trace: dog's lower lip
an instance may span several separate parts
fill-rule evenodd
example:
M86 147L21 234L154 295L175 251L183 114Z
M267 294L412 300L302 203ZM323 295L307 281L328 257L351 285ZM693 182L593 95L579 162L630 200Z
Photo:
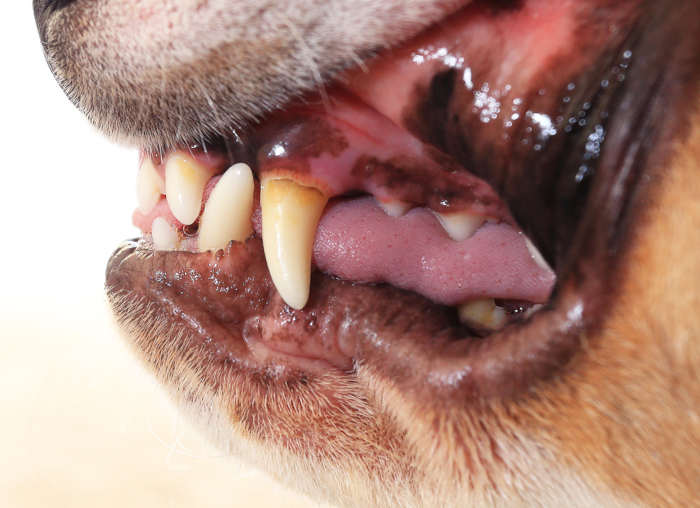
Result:
M227 251L217 253L215 265L206 255L183 252L158 252L142 247L137 240L124 243L111 258L107 270L107 293L122 327L126 329L150 362L161 364L164 355L185 355L206 381L214 385L228 372L260 372L278 379L295 379L301 376L322 376L330 370L349 374L359 365L428 400L437 396L466 402L474 398L512 395L536 379L544 379L575 353L578 333L592 312L578 286L569 283L560 292L555 306L537 312L526 325L513 325L485 339L477 339L460 326L452 309L432 303L418 295L387 286L356 285L316 272L313 277L313 295L306 308L300 312L287 307L275 291L261 255L260 239L252 238L245 243L232 243Z
M297 311L284 304L273 286L263 259L261 241L254 237L243 243L231 243L225 252L216 253L216 264L208 254L152 251L136 242L127 242L115 252L107 268L108 293L117 309L126 302L119 302L124 294L131 303L142 299L145 308L160 315L174 326L182 325L188 329L188 348L202 345L220 362L247 366L254 369L273 369L285 365L295 370L310 370L316 372L331 367L346 371L351 369L357 356L358 327L380 329L386 317L382 313L388 311L395 321L389 326L411 327L410 318L425 309L440 316L440 323L431 325L436 329L458 325L447 311L419 296L386 286L374 287L346 282L315 272L313 278L313 293L304 311Z

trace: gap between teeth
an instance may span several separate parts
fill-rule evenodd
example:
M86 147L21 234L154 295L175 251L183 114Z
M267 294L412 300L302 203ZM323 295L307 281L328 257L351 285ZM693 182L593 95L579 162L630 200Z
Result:
M179 151L170 155L165 164L165 180L160 176L149 158L142 163L137 178L138 209L145 214L151 212L164 193L173 216L184 225L191 225L199 219L199 227L195 250L202 251L223 249L232 241L244 241L253 231L251 218L253 211L255 182L251 168L246 163L236 163L226 170L215 184L202 210L202 204L205 186L214 174L214 170L206 167L188 154ZM317 226L329 197L317 188L304 185L288 177L262 177L260 184L260 201L262 220L262 238L265 257L272 280L283 300L292 308L301 309L307 304L310 290L311 259ZM463 303L457 307L461 322L480 329L492 331L502 328L507 320L506 312L491 297ZM432 212L452 240L462 241L470 237L488 219L468 212L440 213ZM183 249L190 239L184 239L175 227L162 217L156 217L152 224L152 241L155 249L167 251ZM397 200L378 200L379 206L391 217L401 217L412 208L412 204ZM547 264L532 243L526 239L531 254L538 263Z

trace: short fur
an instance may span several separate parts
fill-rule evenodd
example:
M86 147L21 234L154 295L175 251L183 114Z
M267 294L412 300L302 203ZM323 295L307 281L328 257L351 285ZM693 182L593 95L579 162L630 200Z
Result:
M222 379L216 392L199 380L207 356L196 351L182 354L187 338L158 319L157 307L124 294L109 294L123 328L162 381L224 448L243 456L312 496L348 506L697 506L700 487L700 410L700 321L696 315L700 306L700 199L700 113L694 113L651 175L646 206L631 229L611 308L600 325L580 338L586 346L563 374L524 396L505 402L485 401L477 412L446 408L427 410L362 364L352 380L330 372L304 386L272 386L241 378ZM114 137L141 145L162 147L244 125L378 50L411 35L457 7L460 2L362 0L358 2L305 0L286 2L229 2L225 0L152 1L76 0L57 17L50 17L45 2L36 2L38 20L49 19L43 30L49 63L71 98L98 127ZM146 315L151 327L136 326L136 317ZM128 44L138 34L140 46ZM256 401L257 412L251 411L249 401ZM697 97L689 105L697 110Z
M232 3L226 0L167 0L160 2L93 0L78 0L70 3L58 17L51 17L43 28L48 63L69 97L98 128L121 141L135 144L160 147L207 138L213 134L230 134L231 127L242 126L285 104L291 98L318 86L342 69L356 65L376 51L398 43L436 21L466 2L462 0L417 0L409 3L377 0L305 0L290 2L261 1ZM37 17L46 19L56 2L35 1Z

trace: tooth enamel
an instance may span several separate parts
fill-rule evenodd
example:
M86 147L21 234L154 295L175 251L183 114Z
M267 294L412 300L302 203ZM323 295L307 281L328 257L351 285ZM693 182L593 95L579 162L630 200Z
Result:
M482 299L474 300L463 304L458 307L458 314L461 322L490 330L499 330L505 325L507 316L504 309L495 305L494 299Z
M398 200L390 201L383 201L377 200L379 206L383 209L386 214L392 217L399 217L404 215L411 209L411 204L403 201Z
M162 178L157 172L151 160L147 158L142 163L137 176L137 199L139 211L145 215L149 213L155 206L164 192L164 183Z
M547 271L551 271L551 268L546 261L540 252L531 241L529 238L525 237L526 245L530 254L532 258L540 268Z
M185 225L191 225L197 218L201 209L201 205L204 187L212 175L211 171L186 154L179 152L173 155L168 159L165 169L165 193L170 208L174 216Z
M246 163L237 163L228 169L215 185L205 205L199 225L199 251L214 250L225 248L231 240L244 241L252 232L251 216L253 207L254 187L254 181L252 171Z
M471 237L476 230L485 222L485 218L474 213L464 212L444 213L433 212L451 239L457 241L461 241Z
M291 307L298 309L303 308L308 300L310 285L311 256L318 222L327 202L327 197L317 189L301 185L288 179L262 178L260 200L262 215L262 235L265 257L272 280L283 300Z
M154 246L156 250L174 250L178 247L179 241L179 237L177 232L174 227L163 218L161 216L154 219L152 226L152 238Z

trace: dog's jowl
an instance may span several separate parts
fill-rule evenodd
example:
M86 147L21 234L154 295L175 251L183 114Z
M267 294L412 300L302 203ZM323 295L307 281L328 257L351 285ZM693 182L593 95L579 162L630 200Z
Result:
M239 455L314 498L346 506L692 506L700 486L700 317L700 172L699 18L695 1L469 0L298 0L287 2L171 0L34 0L35 13L48 64L71 101L105 134L141 150L137 179L139 205L132 218L143 238L121 244L108 263L105 288L115 316L138 355L221 448Z

